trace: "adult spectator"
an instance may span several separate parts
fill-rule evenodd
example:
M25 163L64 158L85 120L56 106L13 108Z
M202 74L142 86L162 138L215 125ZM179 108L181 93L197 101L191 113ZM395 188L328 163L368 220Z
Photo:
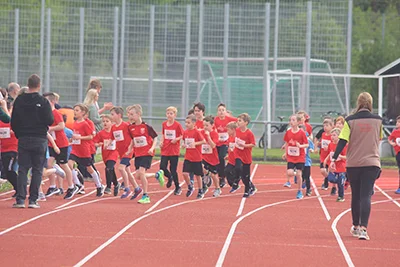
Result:
M371 94L364 92L358 95L356 112L345 119L344 126L339 137L339 142L336 150L332 158L331 168L335 170L335 161L348 142L346 165L347 173L351 185L352 195L351 207L353 224L351 231L352 235L363 240L369 240L367 229L371 207L371 198L373 191L375 181L379 176L381 170L380 165L379 144L382 137L382 118L372 113L373 100Z
M0 98L0 121L4 122L5 123L9 123L10 121L10 115L8 110L7 99L7 93L5 89L1 88L0 89L1 93Z
M7 102L11 103L12 102L15 100L19 93L20 89L20 87L18 83L13 82L8 85L8 97Z
M93 122L95 126L96 132L98 132L103 129L102 128L102 120L100 117L98 108L96 104L100 95L96 89L91 89L89 90L88 90L85 98L84 103L88 108L89 112L89 119Z
M89 83L86 92L87 94L90 89L96 89L99 95L102 89L102 85L99 79L91 79ZM97 107L99 115L106 111L111 109L113 107L113 103L109 102L104 103L102 108L100 110L98 103L96 99L95 106Z
M48 127L53 123L54 119L50 105L47 99L39 94L41 83L38 75L34 74L28 78L28 91L20 95L15 99L11 119L11 127L18 139L18 162L19 166L17 184L17 191L16 202L12 207L19 208L24 208L27 191L27 174L29 169L32 168L32 176L29 193L29 208L37 208L41 207L37 203L38 193L42 178L43 167L46 159L47 139L47 135Z

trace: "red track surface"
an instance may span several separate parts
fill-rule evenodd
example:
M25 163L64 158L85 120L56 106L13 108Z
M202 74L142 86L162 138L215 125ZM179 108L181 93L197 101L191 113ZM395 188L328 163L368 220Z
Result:
M249 264L256 266L285 266L296 265L319 266L346 266L350 260L355 266L397 266L400 261L399 231L400 209L377 189L372 201L387 201L373 205L369 229L370 241L361 241L350 236L351 213L347 212L337 222L337 230L349 255L347 262L332 229L332 224L339 215L350 207L351 194L350 189L346 191L346 202L337 204L336 197L329 195L329 191L319 191L331 219L328 221L315 194L302 200L295 200L296 189L282 188L285 181L285 166L258 165L253 178L259 193L245 201L241 215L236 216L242 201L243 188L235 194L228 194L228 188L224 188L221 198L213 198L211 189L204 200L196 201L196 191L191 198L186 198L186 184L182 196L174 196L169 189L159 187L155 180L151 178L149 188L152 204L143 206L127 199L123 200L110 196L96 198L94 194L76 197L72 203L56 196L51 197L36 210L10 208L14 200L6 200L12 194L0 195L0 233L25 221L22 226L0 235L0 248L1 266L73 266L80 262L87 266L215 266L219 260L225 266L242 266ZM376 184L391 197L399 201L400 196L393 194L398 184L398 170L385 170ZM318 190L323 182L318 168L312 168L312 175ZM86 182L86 192L90 193L94 188L93 184ZM99 169L104 180L104 165L98 164ZM55 208L66 203L70 204L56 212ZM151 212L144 213L163 198ZM154 172L159 168L157 163L150 171ZM113 237L113 242L106 242Z

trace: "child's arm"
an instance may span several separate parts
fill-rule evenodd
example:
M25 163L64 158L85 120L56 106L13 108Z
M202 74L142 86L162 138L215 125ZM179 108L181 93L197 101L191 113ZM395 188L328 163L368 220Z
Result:
M301 144L298 142L296 142L296 146L299 148L305 148L309 147L308 141L306 144Z
M65 127L65 123L63 122L58 123L56 126L49 126L49 131L59 131L64 130Z
M163 147L164 139L164 134L162 134L160 140L160 144L159 145L161 149Z
M153 140L153 143L150 149L149 148L148 154L152 155L154 152L157 142L157 138L156 136Z
M130 144L126 153L126 155L128 155L132 152L134 144L134 141L133 138Z
M73 139L78 140L91 140L93 139L93 135L84 136L80 136L75 134L73 135Z
M204 139L203 140L196 142L192 143L194 144L194 147L200 145L207 143L206 142Z
M52 136L48 133L47 134L47 138L48 140L51 144L54 150L57 154L60 154L60 150L58 146L56 144Z
M213 141L211 137L209 132L207 131L205 131L206 138L208 143L211 147L211 148L215 148L216 146L215 142Z
M285 142L281 148L283 150L285 150L287 145L287 142Z

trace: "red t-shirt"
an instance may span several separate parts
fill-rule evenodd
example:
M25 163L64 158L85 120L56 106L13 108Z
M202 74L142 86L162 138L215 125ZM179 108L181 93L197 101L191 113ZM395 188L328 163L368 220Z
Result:
M235 165L235 157L236 159L235 150L235 136L229 136L228 143L228 163L232 165Z
M331 136L326 134L327 133L323 132L321 137L320 146L320 161L322 164L329 153L328 151L328 147L331 142Z
M94 142L93 140L89 140L90 148L91 155L96 154L96 146L95 148ZM93 136L96 134L96 131L94 123L89 119L86 119L86 120L90 127L91 127Z
M396 155L400 152L400 129L395 129L395 131L394 129L388 139L393 141L396 143L396 147L395 145L394 148Z
M284 140L286 143L286 156L287 162L294 163L305 163L305 149L299 148L295 145L297 141L300 145L308 144L308 141L306 135L304 131L300 129L295 133L290 129L285 133Z
M208 143L208 139L205 134L205 136L204 137L207 143L206 144L202 144L201 149L203 160L204 160L208 163L213 166L215 166L219 164L219 159L218 154L217 147L212 148L210 144ZM210 133L210 137L212 141L216 144L218 141L218 133L215 131L211 131Z
M0 151L3 152L17 152L18 150L18 140L15 136L14 132L11 130L10 123L5 123L0 121L0 140L1 138L0 145Z
M309 136L312 135L312 127L309 123L305 122L304 125L305 123L306 131L309 135Z
M227 131L226 125L230 122L236 122L237 120L237 118L227 116L223 119L216 117L214 120L214 126L218 133L219 139L217 145L217 146L228 145L228 141L229 137Z
M72 143L72 149L71 153L80 158L91 158L92 153L91 152L91 147L90 147L93 142L92 140L82 140L78 139L80 140L73 140ZM79 122L75 121L73 125L73 129L72 129L75 135L76 134L82 136L86 136L93 135L93 129L86 120Z
M64 131L64 129L57 131L51 131L49 132L53 138L57 146L60 148L68 147L69 146L69 142ZM57 126L59 123L64 122L61 114L58 110L54 109L52 112L54 117L54 123L50 126ZM48 141L48 146L52 147L51 143L49 142Z
M336 163L335 161L336 169L334 172L336 172L341 173L346 172L346 160L341 159L339 160L337 159ZM337 145L332 142L331 142L328 147L328 152L329 158L327 162L328 166L330 165L331 161L336 149ZM345 147L340 154L340 155L345 156L347 152L347 144Z
M128 155L126 155L132 139L130 135L127 122L122 121L120 125L118 125L114 124L111 129L112 135L112 140L116 140L116 148L118 152L120 158L132 158L134 151L133 151Z
M112 134L111 129L109 133L104 129L97 133L97 135L93 138L94 143L103 143L107 140L110 140L111 142L106 148L104 145L101 147L102 153L102 158L104 163L105 163L110 160L112 160L116 162L118 158L118 152L116 149L116 140L112 140Z
M185 130L183 134L183 141L186 146L187 146L192 143L197 142L204 140L204 138L201 134L197 129L194 129L190 130ZM201 162L202 160L201 147L203 146L199 145L198 145L194 148L186 148L185 159L190 161L193 162Z
M171 143L171 141L182 136L183 132L183 129L180 123L176 121L171 125L169 127L167 121L162 122L162 133L164 137L163 145L161 148L161 155L164 156L179 156L180 154L180 141L179 141L174 144Z
M237 158L241 160L244 164L251 164L252 162L252 148L244 148L239 145L242 144L254 144L255 146L255 139L254 135L250 129L246 129L243 133L239 128L236 129L235 146L235 158Z
M204 129L204 122L203 120L199 121L201 120L197 120L195 124L195 129L196 129L202 133L203 133Z
M157 134L153 128L149 125L144 122L142 122L142 123L138 125L134 124L130 124L128 127L131 138L132 140L133 138L135 153L135 157L147 156L154 156L154 151L152 155L150 155L148 152L151 147L152 147L154 139L155 138L157 137Z

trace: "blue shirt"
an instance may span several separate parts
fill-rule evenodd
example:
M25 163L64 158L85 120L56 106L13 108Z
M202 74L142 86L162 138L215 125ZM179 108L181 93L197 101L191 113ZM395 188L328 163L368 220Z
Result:
M308 138L307 137L309 146L310 147L306 148L306 159L305 166L310 166L312 165L312 161L310 155L310 151L309 151L310 149L314 150L314 145L312 141ZM308 134L307 135L308 137Z
M64 131L66 135L69 140L71 139L73 135L73 131L70 129L66 127L65 126ZM68 159L69 157L69 156L72 150L72 147L71 144L68 148Z

